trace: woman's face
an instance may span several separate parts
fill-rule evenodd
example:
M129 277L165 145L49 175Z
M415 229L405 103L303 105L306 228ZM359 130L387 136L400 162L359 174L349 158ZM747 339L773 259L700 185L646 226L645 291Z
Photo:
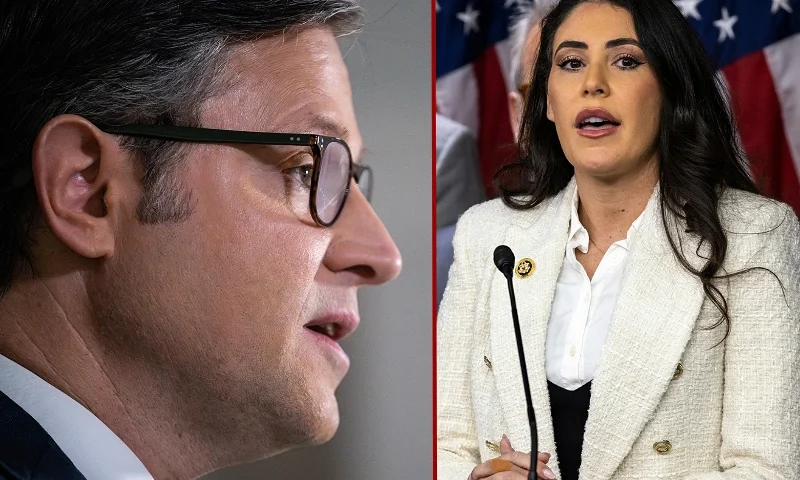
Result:
M632 18L627 10L605 3L588 2L577 6L557 30L553 44L552 66L548 84L547 117L555 123L558 136L567 159L575 167L576 175L586 175L612 182L646 172L657 165L657 141L661 103L661 95L658 82L639 45Z

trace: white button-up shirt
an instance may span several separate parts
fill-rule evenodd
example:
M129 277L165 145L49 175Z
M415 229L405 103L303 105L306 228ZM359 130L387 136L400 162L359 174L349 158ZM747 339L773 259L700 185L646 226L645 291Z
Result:
M598 366L602 349L611 324L612 315L620 293L629 251L642 217L637 218L629 229L626 238L612 244L605 253L591 280L580 263L576 260L575 247L585 254L589 247L589 234L581 223L577 211L579 198L576 190L573 200L569 236L561 272L558 278L549 323L546 342L546 374L549 381L572 392L592 380Z
M73 399L30 371L4 356L0 354L0 390L38 422L87 480L154 480L143 464L119 437L91 412Z

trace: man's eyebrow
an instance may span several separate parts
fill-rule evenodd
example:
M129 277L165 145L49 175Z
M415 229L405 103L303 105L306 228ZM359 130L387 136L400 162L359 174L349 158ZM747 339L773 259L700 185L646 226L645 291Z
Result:
M636 39L625 37L611 40L606 43L606 50L624 45L632 45L641 48L640 43ZM584 42L568 40L561 43L554 52L555 53L564 48L574 48L588 50L588 45Z
M306 121L302 122L301 127L302 133L317 134L336 137L347 140L349 137L350 132L343 124L327 116L312 114Z
M301 124L302 131L312 134L317 134L336 137L341 139L348 143L354 162L361 163L365 154L369 151L362 145L359 150L354 150L354 145L349 143L353 140L350 136L350 130L343 124L331 117L326 115L317 114L313 114L308 117L306 121Z

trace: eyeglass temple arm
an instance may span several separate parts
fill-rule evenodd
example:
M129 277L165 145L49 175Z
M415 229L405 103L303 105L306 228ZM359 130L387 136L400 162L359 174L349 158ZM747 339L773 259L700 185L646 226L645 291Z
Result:
M317 135L305 134L291 134L224 130L195 127L189 127L166 125L131 125L113 126L97 125L101 130L107 133L172 141L182 141L200 143L227 143L250 144L285 145L295 144L300 145L314 145L317 141Z

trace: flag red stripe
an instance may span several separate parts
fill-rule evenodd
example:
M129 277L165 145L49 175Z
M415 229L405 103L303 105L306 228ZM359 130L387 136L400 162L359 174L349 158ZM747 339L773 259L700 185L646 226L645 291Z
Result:
M493 176L499 167L507 162L515 150L513 136L510 123L507 98L507 89L500 62L495 48L487 48L473 64L473 69L478 85L478 92L479 129L477 133L481 172L487 196L493 197L495 193L492 183Z
M800 181L794 164L786 137L779 98L775 90L772 76L762 51L758 51L739 60L723 69L730 88L734 112L744 147L756 180L765 195L778 199L791 205L796 212L800 212Z

